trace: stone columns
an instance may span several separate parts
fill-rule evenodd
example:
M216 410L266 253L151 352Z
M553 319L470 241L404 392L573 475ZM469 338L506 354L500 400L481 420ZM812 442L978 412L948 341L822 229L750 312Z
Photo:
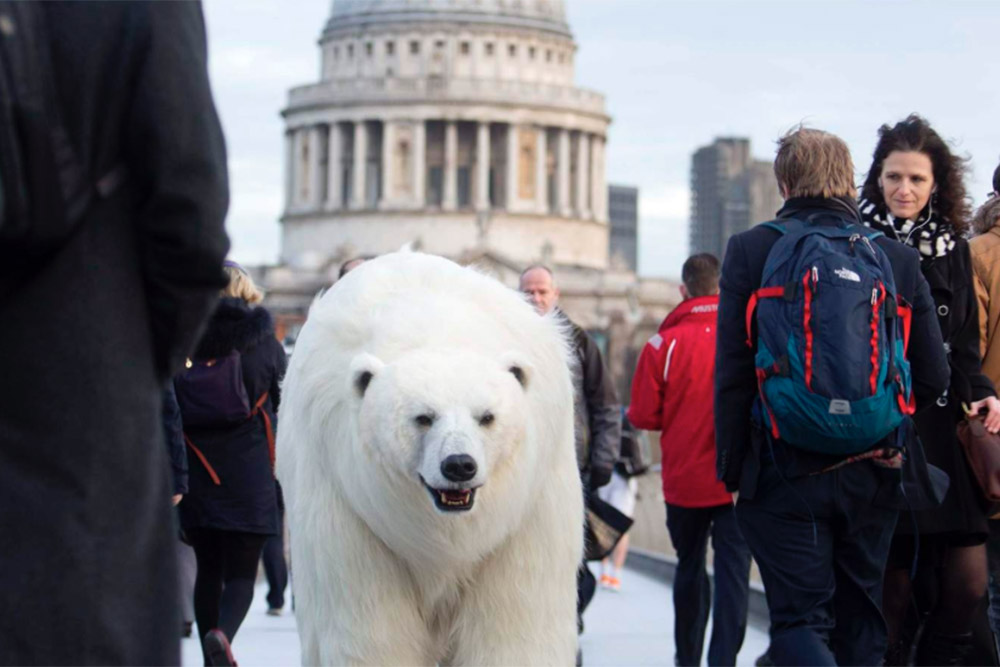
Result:
M292 152L292 203L291 207L296 210L301 210L304 204L303 189L304 180L307 176L302 159L303 148L307 137L307 132L305 128L298 128L293 131Z
M394 121L386 120L383 122L382 145L382 189L381 198L378 204L379 208L384 208L392 206L396 203L397 181L402 175L395 173L396 164L393 157L396 141L396 125Z
M457 209L457 163L458 141L457 122L449 120L445 122L444 153L444 175L442 205L442 210L451 211Z
M426 174L426 121L422 119L414 122L413 173L414 204L418 208L424 208L426 200L426 188L425 184Z
M577 144L577 167L576 174L577 180L576 199L576 211L579 218L589 218L591 214L589 202L589 184L590 168L589 164L590 150L590 135L584 132L580 132Z
M327 176L327 188L326 209L331 210L336 210L343 207L342 194L343 185L342 180L342 145L341 128L337 122L329 123L328 145Z
M504 207L507 211L516 212L519 208L518 203L519 199L518 186L519 186L518 175L518 164L519 160L518 141L518 127L513 124L509 124L507 134L506 175L505 199Z
M319 210L322 205L321 196L323 175L320 168L320 161L322 146L321 128L318 124L309 128L308 133L308 176L309 180L307 201L305 202L309 210Z
M546 166L547 150L547 129L543 126L536 127L536 150L535 179L536 209L538 213L543 214L548 212L548 195Z
M570 159L571 159L569 130L564 128L559 131L557 162L557 214L563 217L571 217L570 186Z
M285 208L286 212L291 210L294 206L294 194L295 182L294 178L295 170L295 130L286 130L285 135Z
M367 128L363 119L354 123L353 174L352 199L350 205L351 209L357 210L365 208L366 186L367 136Z
M592 140L591 177L591 206L594 219L600 222L607 222L607 190L604 173L605 165L604 139L598 135L593 135Z
M490 146L490 126L488 122L479 122L477 126L476 151L476 194L475 207L477 211L485 211L490 209L489 186Z

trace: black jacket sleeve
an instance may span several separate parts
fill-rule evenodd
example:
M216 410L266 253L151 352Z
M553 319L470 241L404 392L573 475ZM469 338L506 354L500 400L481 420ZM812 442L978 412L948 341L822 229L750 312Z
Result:
M955 312L963 313L964 317L956 334L951 339L951 362L955 368L969 383L971 392L970 400L977 401L996 394L993 384L981 371L981 354L979 332L979 305L973 284L971 255L968 243L963 241L957 244L954 253L961 253L959 262L954 263L967 275L962 277L968 284L966 289L962 290L965 303L961 308L954 308Z
M173 382L167 382L162 397L163 425L165 439L172 469L174 485L174 494L186 494L188 490L188 464L183 431L183 426L181 413L174 389Z
M581 330L582 338L583 388L588 414L591 437L589 468L593 487L601 486L600 482L607 483L620 453L621 427L621 408L612 379L604 364L600 350L590 336Z
M734 236L729 241L721 272L716 345L716 365L714 406L726 406L715 410L716 456L717 475L729 491L737 491L744 459L750 449L752 404L757 394L756 377L754 367L754 350L746 344L745 313L754 285L755 278L749 275L745 254L739 236Z
M276 340L273 341L275 362L275 373L272 379L269 394L275 415L277 415L280 403L281 382L282 382L287 369L287 356L281 343Z
M223 226L228 203L228 181L224 140L209 86L205 29L200 2L133 3L132 11L139 13L137 22L141 64L135 76L134 93L126 123L125 163L138 199L136 226L148 301L157 367L164 379L172 375L190 352L225 280L221 267L230 245Z
M913 314L907 358L911 363L912 385L918 411L932 405L946 390L949 384L950 370L944 350L944 344L936 313L935 304L930 292L929 285L919 268L919 260L912 264L913 279L915 286L912 308ZM976 325L976 334L978 337L978 319Z

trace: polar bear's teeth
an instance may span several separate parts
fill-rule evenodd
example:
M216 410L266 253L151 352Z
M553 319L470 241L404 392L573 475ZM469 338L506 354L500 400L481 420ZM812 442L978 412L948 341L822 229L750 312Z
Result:
M439 492L441 503L451 506L463 506L469 503L471 496L471 490L468 490L461 493L460 497L458 492L450 491L441 491Z

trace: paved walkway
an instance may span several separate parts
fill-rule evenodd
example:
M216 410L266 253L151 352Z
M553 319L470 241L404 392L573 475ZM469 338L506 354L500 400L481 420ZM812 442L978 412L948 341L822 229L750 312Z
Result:
M581 640L585 667L673 665L673 627L674 621L670 587L661 581L627 569L623 578L623 590L619 593L599 590L585 617L586 631ZM257 587L253 606L234 643L234 654L241 667L300 665L300 654L294 618L289 612L279 618L266 616L266 583ZM737 664L749 666L767 647L767 633L750 626ZM202 664L200 649L194 639L183 640L183 664L192 667Z

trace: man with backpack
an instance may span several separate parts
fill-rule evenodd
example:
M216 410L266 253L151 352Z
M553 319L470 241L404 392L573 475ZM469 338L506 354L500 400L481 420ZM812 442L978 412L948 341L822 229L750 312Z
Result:
M179 664L181 624L169 471L161 420L161 389L184 362L226 281L221 267L229 245L223 226L228 200L225 148L208 81L205 28L200 4L193 2L0 2L0 351L0 520L4 540L0 560L0 664Z
M710 609L713 617L713 630L708 653L708 665L734 665L744 638L747 618L750 554L737 525L731 494L715 477L716 459L713 419L713 377L719 282L719 260L710 254L697 254L687 259L682 268L682 303L667 316L654 336L643 347L633 379L628 419L637 429L660 430L662 483L667 515L667 527L679 560L673 587L675 618L675 664L682 666L699 666ZM706 569L707 546L710 535L714 550L714 603L711 598L712 587Z
M780 139L774 169L785 203L776 220L737 235L729 240L721 277L715 381L717 472L727 489L740 492L736 512L742 532L761 571L771 618L769 658L777 665L880 665L886 648L886 627L880 611L884 565L900 508L939 501L908 417L914 410L933 402L949 384L949 370L929 288L920 271L918 253L860 226L852 162L845 142L826 132L800 128Z

